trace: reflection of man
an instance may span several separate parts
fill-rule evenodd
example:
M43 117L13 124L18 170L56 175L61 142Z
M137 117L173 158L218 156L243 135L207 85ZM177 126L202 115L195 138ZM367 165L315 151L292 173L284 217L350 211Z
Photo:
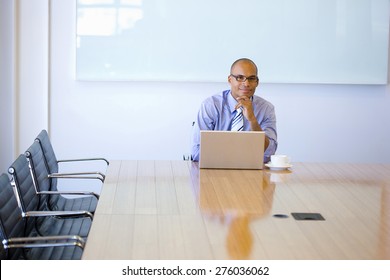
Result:
M205 218L205 222L220 222L222 227L227 227L228 231L226 237L226 248L231 259L246 259L250 258L253 246L254 238L250 229L251 222L264 216L270 211L272 205L274 189L275 185L269 181L269 173L252 170L229 170L201 169L199 172L199 203L200 209Z
M199 111L197 119L195 123L192 150L192 158L195 162L199 160L200 135L200 130L231 130L233 118L236 114L238 108L241 108L244 116L244 131L265 131L266 136L264 150L264 161L268 162L271 155L275 153L277 145L276 119L273 105L259 96L254 95L256 89L259 83L257 67L254 62L249 59L244 58L236 61L232 64L228 79L231 89L208 98L203 102Z
M227 238L227 247L229 254L232 259L248 259L250 255L253 244L253 237L249 227L251 218L248 216L238 216L231 219L229 226L229 230Z

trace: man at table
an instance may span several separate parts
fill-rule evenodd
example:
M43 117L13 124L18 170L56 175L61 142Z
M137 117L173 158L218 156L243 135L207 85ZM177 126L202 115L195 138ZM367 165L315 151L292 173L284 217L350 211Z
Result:
M200 137L200 130L219 130L226 131L231 130L233 118L235 117L238 108L241 108L244 121L242 130L247 131L264 131L266 135L264 149L264 162L268 162L271 155L275 153L277 146L276 118L273 105L261 97L254 95L256 89L259 84L258 71L256 64L251 60L246 58L242 58L237 60L232 64L228 78L230 89L210 97L202 102L194 127L191 156L193 161L199 161Z

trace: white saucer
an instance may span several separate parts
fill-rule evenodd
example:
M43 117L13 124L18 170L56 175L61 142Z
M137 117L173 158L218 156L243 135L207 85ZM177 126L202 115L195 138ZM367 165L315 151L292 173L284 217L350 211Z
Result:
M290 164L288 164L284 166L275 166L271 164L273 163L268 162L270 163L266 163L265 166L269 168L271 170L285 170L292 167L292 165Z

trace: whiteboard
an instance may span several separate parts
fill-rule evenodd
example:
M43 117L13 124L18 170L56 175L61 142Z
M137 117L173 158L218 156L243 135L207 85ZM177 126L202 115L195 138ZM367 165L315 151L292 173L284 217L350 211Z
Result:
M76 76L77 80L108 81L175 81L198 82L226 82L231 63L238 58L245 57L251 58L258 65L260 81L267 83L322 83L345 84L386 84L388 75L389 0L186 0L185 0L77 0L77 17Z

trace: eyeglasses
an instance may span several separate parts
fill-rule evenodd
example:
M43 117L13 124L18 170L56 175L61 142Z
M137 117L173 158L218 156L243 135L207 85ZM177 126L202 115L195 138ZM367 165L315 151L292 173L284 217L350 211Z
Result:
M237 80L235 81L241 82L245 82L247 79L250 83L254 83L259 81L259 78L256 76L251 76L247 77L243 75L235 75L231 74L229 75L233 77Z

